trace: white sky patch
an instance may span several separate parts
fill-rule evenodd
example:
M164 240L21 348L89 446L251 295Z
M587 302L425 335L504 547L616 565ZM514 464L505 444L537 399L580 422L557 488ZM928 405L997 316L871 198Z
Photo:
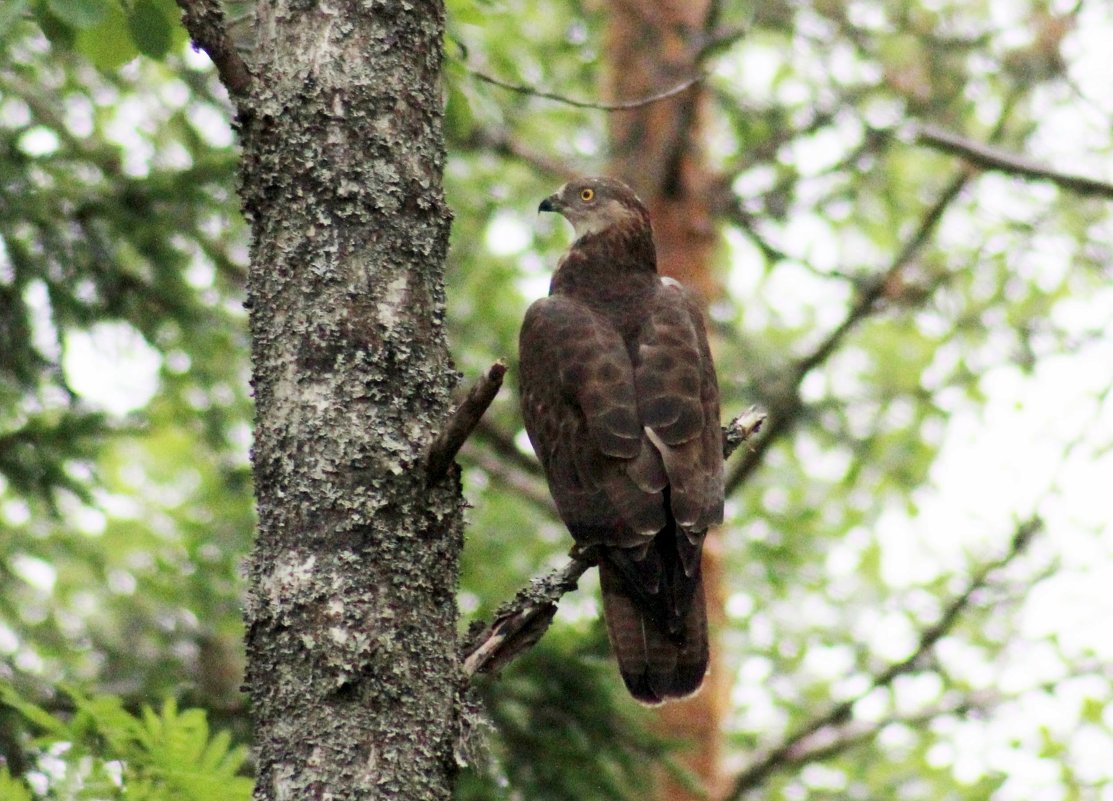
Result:
M0 126L8 128L18 128L29 124L32 119L29 106L21 99L14 97L7 97L0 104Z
M13 498L3 502L0 506L0 516L5 522L14 527L26 524L31 518L30 506L24 500L17 498Z
M46 156L53 153L58 149L59 141L57 134L53 131L45 127L37 126L25 132L18 140L19 149L25 154L32 157Z
M48 562L26 554L16 554L11 557L9 562L14 573L30 585L47 593L52 592L57 576L57 572Z
M60 351L57 334L51 318L51 309L48 290L44 282L34 281L27 285L23 293L23 300L31 311L30 319L32 344L37 351L49 359L57 358Z
M495 256L512 256L522 253L531 244L533 236L531 230L515 215L508 213L497 213L491 220L486 229L485 242L487 249Z
M144 407L158 390L161 357L135 329L124 323L97 323L88 332L72 332L66 338L62 362L67 381L86 401L113 414L122 415Z
M92 101L88 96L83 94L74 93L67 96L64 101L64 121L67 128L75 137L83 138L92 135L95 129L95 109Z
M191 124L208 144L214 147L222 148L231 146L234 141L234 134L228 123L228 114L222 111L211 104L198 102L190 105L187 116Z

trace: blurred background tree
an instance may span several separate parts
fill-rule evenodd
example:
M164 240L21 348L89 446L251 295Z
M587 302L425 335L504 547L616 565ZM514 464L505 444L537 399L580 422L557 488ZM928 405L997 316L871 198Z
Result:
M632 182L654 208L664 265L707 295L727 416L757 403L771 414L763 435L731 458L728 518L715 547L720 589L717 675L695 718L661 718L630 703L607 656L591 574L564 601L553 629L532 653L477 688L492 726L458 791L466 799L801 798L1112 798L1113 670L1109 478L1113 475L1113 225L1110 218L1113 93L1105 64L1113 14L1105 3L1028 1L606 3L455 0L449 3L446 188L456 216L449 266L449 308L457 366L467 377L516 352L517 327L569 239L559 220L536 220L536 203L572 173L612 172ZM227 798L247 787L203 779L250 772L232 745L249 739L239 688L239 560L250 544L249 401L241 293L247 243L236 208L229 106L205 58L189 51L167 0L11 1L0 12L0 304L0 659L7 708L0 712L0 797L105 797L121 784L156 797ZM465 620L482 619L569 547L522 433L514 393L503 393L461 458L472 511L460 598ZM707 72L705 81L653 104L638 103Z

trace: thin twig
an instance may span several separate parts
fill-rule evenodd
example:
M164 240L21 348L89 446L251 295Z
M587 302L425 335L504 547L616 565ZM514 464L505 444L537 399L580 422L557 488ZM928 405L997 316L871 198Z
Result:
M945 717L961 717L976 712L986 712L1002 700L997 694L984 691L964 696L953 703L936 706L911 716L893 716L876 721L851 722L842 727L822 730L808 741L801 743L790 753L786 755L780 767L785 768L827 760L873 740L888 726L898 724L919 729L936 720Z
M997 171L1031 180L1045 180L1077 194L1113 199L1113 183L1087 177L1060 172L1033 160L962 136L932 125L918 124L912 128L916 143L957 156L982 169Z
M429 447L426 463L427 467L426 482L431 486L446 475L457 454L492 402L500 389L507 369L504 361L500 360L491 365L486 374L478 379Z
M565 163L547 156L542 153L527 146L513 137L508 130L491 127L476 127L469 135L463 145L473 148L490 150L497 154L514 158L532 167L539 172L546 173L560 180L569 180L581 174Z
M523 471L516 463L508 461L497 452L478 442L478 435L483 426L482 422L460 452L463 459L483 471L490 478L499 483L512 494L528 502L554 522L560 520L555 504L543 480L540 465L535 462L537 473Z
M490 75L465 64L462 69L477 79L487 83L510 91L550 100L574 107L607 111L619 111L636 109L662 101L678 95L704 79L705 75L701 72L663 91L639 98L609 103L579 100L555 93L541 90L531 86L512 83Z
M506 432L489 420L481 420L475 429L475 439L496 454L511 467L522 471L529 475L537 477L544 477L543 469L540 463L532 454L519 450L514 440L514 435Z
M195 46L205 51L213 62L223 83L233 97L245 96L250 88L253 78L248 68L228 35L222 8L219 0L176 0L183 13L183 23L190 34Z
M851 720L854 706L873 691L890 685L897 677L913 670L945 635L951 631L962 614L968 609L975 594L986 586L995 573L1008 565L1023 552L1043 526L1041 519L1033 518L1018 526L1005 553L974 572L961 592L952 599L936 622L922 629L915 650L905 659L891 664L874 676L867 689L854 697L840 702L789 734L778 744L736 777L723 801L739 801L745 793L758 787L773 773L784 767L799 762L792 757L816 734L831 727L843 726Z
M560 598L566 593L576 588L578 580L594 563L573 557L568 563L544 576L533 578L528 586L519 591L512 600L500 607L489 624L476 623L470 628L462 646L464 675L470 678L478 673L496 672L540 640L555 615ZM724 458L760 430L766 414L752 407L733 419L724 429Z

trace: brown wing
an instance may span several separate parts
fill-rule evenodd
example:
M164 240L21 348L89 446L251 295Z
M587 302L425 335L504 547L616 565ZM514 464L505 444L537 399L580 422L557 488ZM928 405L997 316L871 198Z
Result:
M702 533L710 526L721 522L723 514L723 467L718 386L700 309L693 296L679 284L666 279L656 294L652 309L639 334L635 382L640 417L663 460L670 490L670 506L678 527L690 535Z
M645 437L639 418L632 362L620 335L607 320L570 298L553 296L536 301L527 312L520 336L520 369L523 416L530 439L544 468L561 516L581 546L603 544L624 547L642 545L667 524L663 493L666 481L660 458Z

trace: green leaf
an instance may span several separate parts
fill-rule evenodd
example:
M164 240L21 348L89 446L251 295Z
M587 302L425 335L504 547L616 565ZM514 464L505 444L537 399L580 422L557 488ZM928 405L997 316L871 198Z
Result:
M486 14L473 3L468 0L450 0L446 4L449 17L454 22L469 24L481 25L485 20Z
M66 24L79 29L86 29L91 28L103 22L114 6L107 0L47 0L47 6L52 14Z
M173 23L154 0L138 0L128 17L128 26L132 39L140 52L153 58L160 59L166 55L172 43Z
M185 27L182 23L182 11L175 0L148 0L152 6L159 10L164 18L168 21L168 32L171 40L169 50L176 51L189 42L189 35ZM232 19L228 15L227 5L225 6L226 20L231 25ZM254 0L250 0L246 5L254 12Z
M462 92L456 82L450 81L448 87L447 100L445 112L446 127L453 135L462 139L468 135L475 124L475 118L471 110L469 100L466 95Z
M0 698L3 702L17 711L32 724L52 734L61 735L66 732L66 726L60 721L48 712L35 704L22 698L11 686L0 687Z
M1105 711L1105 699L1088 697L1083 700L1081 711L1081 717L1085 722L1101 725Z
M11 776L6 766L0 764L0 797L8 801L32 801L32 796L28 787L20 780Z
M129 20L120 6L112 6L101 23L94 27L83 30L78 33L76 41L76 49L102 71L111 71L121 66L140 54L129 32Z

